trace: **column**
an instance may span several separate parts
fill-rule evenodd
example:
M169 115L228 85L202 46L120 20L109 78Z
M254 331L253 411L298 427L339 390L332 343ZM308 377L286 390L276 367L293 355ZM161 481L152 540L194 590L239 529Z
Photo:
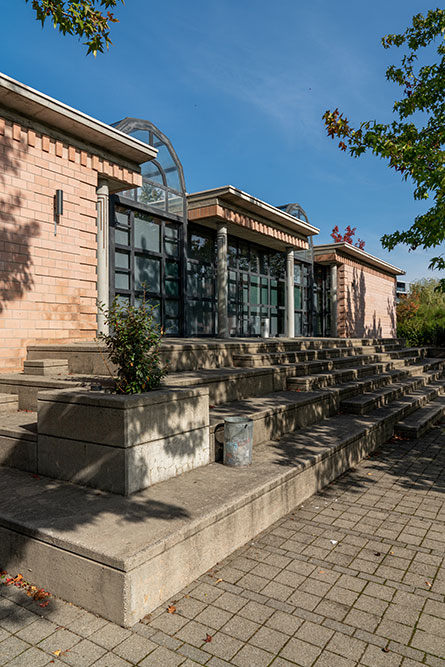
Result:
M331 274L331 337L338 337L337 328L337 265L333 264L330 268Z
M109 282L110 278L109 273L109 187L107 181L99 180L99 184L97 190L97 297L98 303L102 304L106 309L109 305ZM105 322L104 314L98 309L97 322L97 329L98 333L108 333L108 328Z
M217 298L218 320L218 327L217 336L220 338L229 338L228 317L228 256L227 225L224 223L218 223L217 230Z
M287 337L292 338L295 336L295 329L294 314L295 310L294 297L294 248L287 248L286 253L286 318L287 328L286 333Z

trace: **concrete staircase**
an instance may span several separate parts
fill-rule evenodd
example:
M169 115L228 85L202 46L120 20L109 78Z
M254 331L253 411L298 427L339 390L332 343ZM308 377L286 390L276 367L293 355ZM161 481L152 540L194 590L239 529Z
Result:
M395 434L404 438L416 438L445 416L445 357L433 356L428 348L406 348L401 340L293 339L219 341L167 341L161 355L171 363L165 385L172 388L206 387L209 391L211 463L158 484L127 498L109 493L99 493L72 483L44 479L29 481L38 475L38 428L36 408L39 391L80 388L87 391L92 385L110 382L103 353L94 343L65 346L31 346L24 374L0 376L0 486L0 559L23 572L27 579L124 626L134 623L215 563L253 537L300 502L336 478ZM253 418L254 454L252 466L246 469L229 469L221 465L224 417L239 415ZM13 489L21 488L22 500L12 502ZM93 582L102 582L99 596ZM51 572L44 566L51 558ZM10 551L1 544L12 544ZM101 537L98 541L98 516Z

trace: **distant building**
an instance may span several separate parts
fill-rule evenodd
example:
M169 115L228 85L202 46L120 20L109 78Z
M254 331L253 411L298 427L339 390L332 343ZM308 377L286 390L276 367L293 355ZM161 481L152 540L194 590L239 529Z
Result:
M405 296L409 293L410 289L410 282L397 280L396 285L396 302L399 303L401 296Z

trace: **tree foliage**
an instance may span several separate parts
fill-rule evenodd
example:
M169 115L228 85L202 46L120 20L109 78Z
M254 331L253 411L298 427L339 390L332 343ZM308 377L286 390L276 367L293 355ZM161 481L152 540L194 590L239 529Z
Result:
M384 235L381 240L383 247L391 251L399 243L408 245L410 251L419 248L427 249L438 247L445 239L445 170L444 166L445 122L445 9L436 9L413 17L411 25L401 34L391 34L382 38L382 44L385 49L392 47L403 49L400 64L390 66L386 71L386 78L403 89L403 97L394 103L393 108L396 120L387 124L372 120L361 123L357 128L353 128L346 117L337 109L325 112L323 117L329 136L339 139L339 148L344 151L349 150L352 157L357 157L368 151L388 161L390 167L399 172L404 180L410 179L415 185L414 196L415 200L432 199L432 205L425 214L417 216L409 229ZM431 258L430 269L445 270L445 260L442 254ZM429 65L423 63L433 47L437 55ZM445 291L445 279L441 279L441 288Z
M353 237L356 231L356 227L352 228L348 225L345 229L345 233L341 234L339 231L338 225L336 225L331 232L331 236L335 243L348 243L362 250L364 249L365 245L365 241L359 238L357 240L355 244L353 242Z
M69 34L77 35L80 39L86 37L87 54L92 53L95 57L98 52L102 52L112 44L109 34L110 25L119 21L109 10L125 0L24 0L31 3L36 15L37 20L41 22L43 27L48 19L63 35Z
M425 279L411 283L409 294L401 296L397 308L397 335L406 339L409 345L415 346L432 345L444 346L445 342L445 293L438 291L439 281L432 279Z

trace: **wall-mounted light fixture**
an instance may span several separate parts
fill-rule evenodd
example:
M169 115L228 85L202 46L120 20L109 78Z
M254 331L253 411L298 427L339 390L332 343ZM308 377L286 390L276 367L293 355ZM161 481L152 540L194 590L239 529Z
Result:
M54 198L54 235L58 234L57 233L57 225L59 222L60 218L63 214L63 190L57 188Z

